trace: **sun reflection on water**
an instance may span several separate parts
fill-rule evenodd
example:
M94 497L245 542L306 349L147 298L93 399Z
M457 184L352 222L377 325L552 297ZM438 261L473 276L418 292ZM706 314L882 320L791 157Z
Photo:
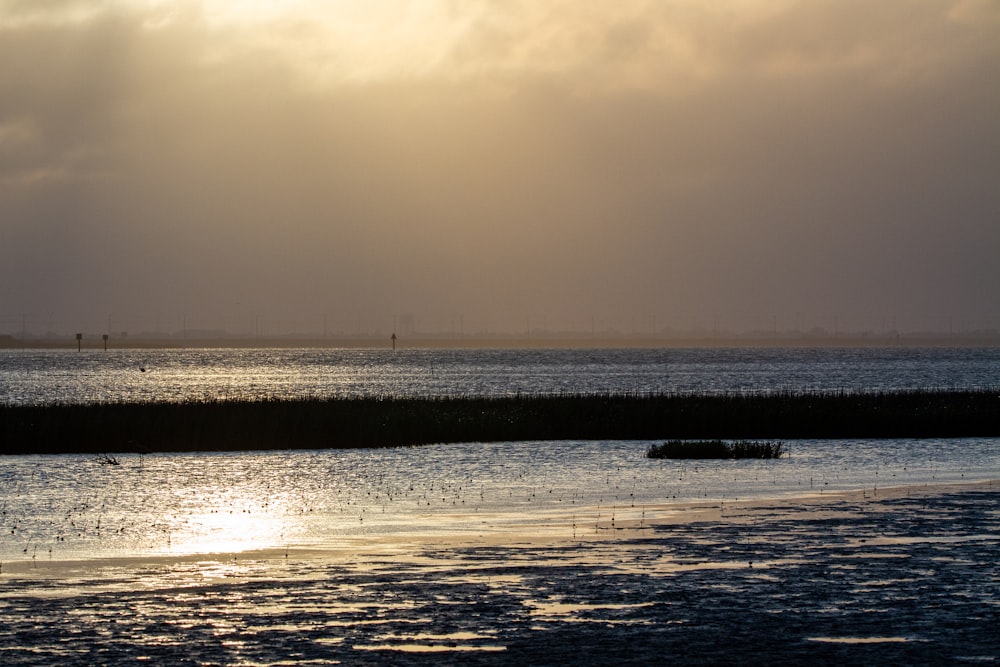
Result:
M689 464L644 459L645 442L472 443L383 450L344 450L135 455L122 455L120 466L101 466L85 455L48 458L8 457L0 481L0 558L4 562L154 555L236 554L242 552L327 548L357 539L379 539L387 546L408 535L474 535L478 539L529 528L534 535L560 535L574 540L644 529L662 507L689 501L728 507L732 500L816 494L849 488L881 491L886 478L899 485L964 481L994 477L999 466L994 439L965 439L957 446L934 440L791 442L793 456L776 463L748 461Z
M281 544L285 531L286 519L267 513L252 513L244 511L211 511L190 516L182 532L169 535L166 552L177 555L187 554L238 552L269 548Z

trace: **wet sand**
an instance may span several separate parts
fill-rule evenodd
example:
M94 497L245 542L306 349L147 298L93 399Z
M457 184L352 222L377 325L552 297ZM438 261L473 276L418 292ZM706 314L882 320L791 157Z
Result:
M321 548L154 559L4 563L0 579L0 665L155 663L159 664L505 664L766 664L810 661L825 664L956 664L1000 662L1000 482L975 484L892 488L790 499L634 508L599 508L480 534L439 534L354 539Z

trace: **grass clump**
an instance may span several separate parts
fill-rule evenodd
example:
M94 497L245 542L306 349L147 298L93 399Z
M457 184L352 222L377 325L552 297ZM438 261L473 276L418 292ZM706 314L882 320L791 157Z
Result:
M740 459L746 458L763 459L779 458L784 454L783 443L770 441L758 441L742 440L731 442L715 439L690 441L684 440L670 440L658 445L653 445L648 449L646 454L647 458L668 459Z

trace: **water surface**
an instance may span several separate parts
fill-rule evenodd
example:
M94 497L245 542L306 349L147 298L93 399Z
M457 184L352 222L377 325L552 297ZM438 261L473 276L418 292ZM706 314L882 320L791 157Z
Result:
M389 449L118 455L119 465L106 465L89 455L9 456L0 459L0 554L3 561L232 552L293 547L333 547L350 538L426 534L480 534L509 531L526 524L563 530L573 522L582 531L601 522L639 520L659 506L707 499L713 502L826 493L838 490L995 479L1000 478L1000 449L996 439L969 439L786 441L790 457L772 461L674 461L645 459L648 442L610 441L471 443Z
M0 350L0 404L84 403L107 401L176 401L192 399L253 399L387 395L398 396L439 396L632 392L728 392L941 389L995 388L1000 377L1000 348L884 348L642 349L506 350L425 349L383 350L329 349L199 349L159 350Z

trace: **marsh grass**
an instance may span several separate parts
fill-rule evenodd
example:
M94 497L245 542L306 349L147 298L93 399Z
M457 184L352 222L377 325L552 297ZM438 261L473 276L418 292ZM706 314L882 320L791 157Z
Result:
M741 440L730 442L718 439L712 440L670 440L660 444L650 446L646 453L647 458L662 459L773 459L780 458L785 454L782 442Z
M292 400L71 404L28 406L0 405L0 454L266 450L271 449L317 449L417 445L434 443L563 440L752 439L986 437L1000 435L1000 390L945 391L724 394L593 394L407 398L387 396Z

